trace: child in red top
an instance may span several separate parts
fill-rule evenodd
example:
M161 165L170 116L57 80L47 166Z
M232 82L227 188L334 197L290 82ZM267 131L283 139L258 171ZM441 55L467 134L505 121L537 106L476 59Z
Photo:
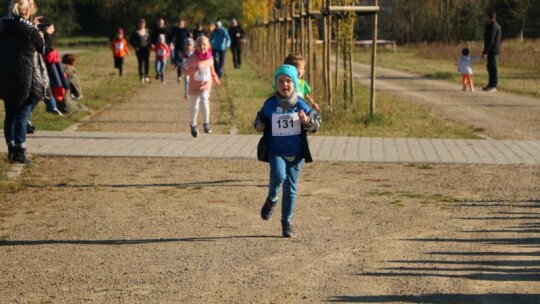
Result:
M170 48L165 42L165 34L160 34L158 39L158 43L154 46L154 50L156 55L155 70L156 68L156 78L160 78L162 85L164 82L165 72L166 62L167 64L167 59L171 52Z
M219 86L220 82L214 69L214 62L212 58L212 53L209 40L206 36L201 36L196 39L195 51L184 66L183 71L190 77L188 95L189 93L190 103L191 134L194 138L198 136L197 123L197 116L200 104L203 106L203 126L205 133L211 133L210 122L210 111L209 98L213 81Z
M119 76L122 76L123 72L123 64L125 56L130 54L129 47L128 49L128 44L124 37L124 29L118 29L117 36L112 40L111 44L111 48L113 52L114 62L114 67L119 70Z

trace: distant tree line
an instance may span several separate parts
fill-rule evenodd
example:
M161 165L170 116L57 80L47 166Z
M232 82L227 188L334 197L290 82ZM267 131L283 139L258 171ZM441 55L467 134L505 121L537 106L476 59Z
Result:
M499 22L503 29L503 38L540 38L540 0L379 0L382 10L379 20L381 39L393 39L403 43L428 42L455 42L482 39L485 9L490 6L496 10ZM38 14L50 17L55 23L58 36L67 36L75 34L91 34L112 36L119 26L128 30L135 28L138 19L144 16L151 28L160 16L172 25L182 16L192 28L196 22L208 23L221 18L226 25L231 18L245 19L246 23L253 23L258 20L258 16L267 15L270 7L276 4L282 5L289 4L290 0L277 1L273 0L146 0L36 0L38 7ZM368 18L358 18L356 29L357 38L369 38L371 23ZM9 0L1 0L0 15L6 14ZM375 0L359 0L360 5L371 5ZM323 0L312 0L314 8L319 7Z
M129 30L135 29L137 22L140 18L146 18L150 29L159 18L164 18L171 26L181 17L185 19L190 27L194 27L195 23L200 22L207 23L221 19L226 25L231 18L242 19L242 0L231 0L227 1L215 0L199 0L195 1L189 0L35 0L38 7L38 15L48 16L54 21L57 36L68 36L76 34L90 34L112 36L119 27ZM0 14L5 16L10 0L1 0Z
M540 1L536 0L393 0L387 1L381 0L381 4L383 8L380 19L381 32L383 37L387 36L404 43L412 43L424 41L431 42L456 42L482 39L485 21L485 10L489 7L495 9L498 21L503 29L503 38L540 38Z

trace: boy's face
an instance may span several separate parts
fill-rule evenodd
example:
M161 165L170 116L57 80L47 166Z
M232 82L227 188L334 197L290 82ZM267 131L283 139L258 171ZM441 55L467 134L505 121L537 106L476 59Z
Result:
M205 53L209 50L209 44L208 40L204 39L202 40L198 40L197 44L196 45L196 50L200 53L204 54Z
M194 48L193 44L188 44L187 47L188 51L192 51Z
M303 78L305 71L305 62L299 62L298 64L297 71L298 69L298 74L299 78Z
M289 77L285 75L282 74L277 76L277 89L279 94L284 97L287 97L292 95L294 91L294 84L293 80Z

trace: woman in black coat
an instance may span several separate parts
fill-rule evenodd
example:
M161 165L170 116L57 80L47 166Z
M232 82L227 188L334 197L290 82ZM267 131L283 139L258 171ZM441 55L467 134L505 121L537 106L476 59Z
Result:
M8 148L8 157L11 162L24 163L28 162L26 154L26 125L33 104L44 97L49 82L44 64L41 56L44 52L44 41L43 36L38 29L39 23L39 18L33 23L28 20L36 11L34 0L11 0L9 15L1 18L0 37L0 98L4 100L5 111L4 134Z
M135 50L138 63L139 76L141 83L146 83L150 82L148 75L149 71L149 64L150 52L152 47L151 42L151 36L149 31L146 26L146 22L144 18L139 20L138 27L132 34L130 38L130 42Z

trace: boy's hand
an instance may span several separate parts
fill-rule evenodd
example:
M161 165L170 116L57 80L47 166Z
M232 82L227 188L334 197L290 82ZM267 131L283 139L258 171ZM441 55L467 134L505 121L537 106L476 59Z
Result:
M217 78L215 82L217 86L220 86L221 85L221 81L218 79Z
M299 118L301 123L303 124L307 124L309 122L309 118L302 109L298 112L298 116Z
M317 103L313 103L312 105L313 109L315 109L318 113L320 110L320 108L318 104Z
M263 123L258 123L255 127L256 131L261 132L263 132L265 128L265 124Z

